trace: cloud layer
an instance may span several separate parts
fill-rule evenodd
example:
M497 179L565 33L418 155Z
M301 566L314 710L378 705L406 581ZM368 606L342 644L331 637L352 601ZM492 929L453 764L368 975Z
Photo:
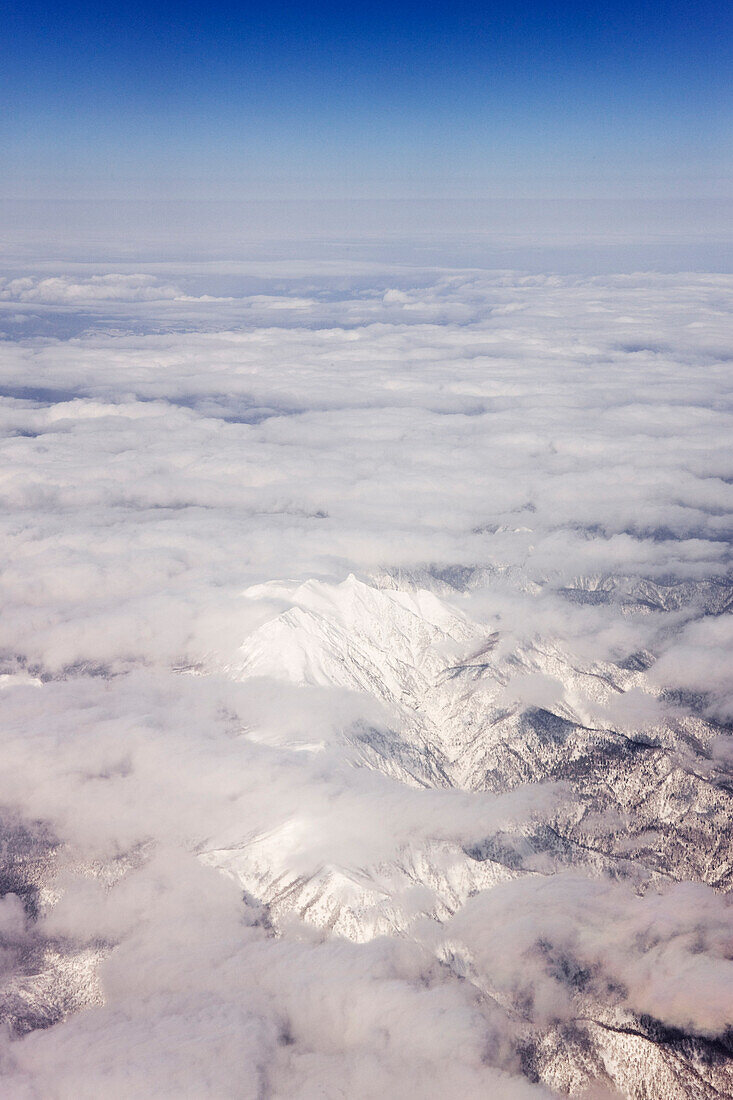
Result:
M687 872L649 872L653 838L634 837L637 879L618 862L624 825L608 809L581 827L615 839L603 858L569 870L559 844L528 853L539 828L560 827L563 786L534 777L506 794L448 777L441 747L420 730L424 682L461 662L476 681L450 698L466 737L488 705L531 722L534 739L592 735L652 741L677 770L667 784L668 853L685 812L715 830L718 794L731 767L730 511L733 494L730 279L723 276L528 277L509 273L220 267L194 272L173 265L141 271L9 272L0 286L0 404L3 542L0 808L8 855L0 917L7 1036L0 1065L8 1096L500 1096L516 1100L564 1092L639 1096L639 1050L686 1041L685 1068L725 1047L732 1022L730 908L709 884L678 882ZM338 604L350 573L399 604L389 634L382 612ZM316 916L329 902L379 915L366 932ZM604 1030L617 1062L587 1053L585 1076L547 1049L606 1048L592 1037ZM319 883L314 911L285 916L284 885ZM315 614L320 632L307 668L285 649ZM369 686L379 648L391 655L389 692ZM336 653L350 672L325 668Z

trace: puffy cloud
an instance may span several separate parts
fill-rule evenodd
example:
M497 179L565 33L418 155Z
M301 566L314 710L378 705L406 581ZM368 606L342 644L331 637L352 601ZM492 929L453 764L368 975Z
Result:
M731 913L729 899L699 884L679 883L657 894L631 898L625 888L564 874L545 879L527 879L498 886L471 899L449 925L449 931L466 949L483 982L530 1005L534 1022L571 1017L578 1011L571 998L577 992L613 1007L621 1006L676 1028L712 1036L726 1033L733 1023L733 961L731 949Z
M27 277L0 280L0 299L13 302L30 302L48 305L60 304L77 306L103 301L154 301L179 297L180 293L175 286L163 284L155 276L148 274L106 274L91 276L87 279L77 280L67 276Z

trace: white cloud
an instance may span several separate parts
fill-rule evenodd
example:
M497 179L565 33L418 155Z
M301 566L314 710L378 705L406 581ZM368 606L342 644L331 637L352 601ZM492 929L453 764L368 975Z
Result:
M175 286L163 284L155 276L147 274L106 274L92 275L88 279L76 280L67 276L34 277L30 276L0 280L0 300L22 303L29 302L50 305L60 304L78 306L104 301L146 302L180 297L180 293Z

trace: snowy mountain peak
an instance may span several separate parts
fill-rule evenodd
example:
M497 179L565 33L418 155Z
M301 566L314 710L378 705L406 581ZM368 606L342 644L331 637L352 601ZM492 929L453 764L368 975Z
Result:
M296 585L276 583L249 588L244 595L249 599L274 601L289 605L247 638L230 672L243 677L266 676L319 685L336 685L372 694L384 702L417 707L420 694L432 687L439 674L485 639L485 632L427 590L408 592L372 587L351 575L338 585L312 580Z

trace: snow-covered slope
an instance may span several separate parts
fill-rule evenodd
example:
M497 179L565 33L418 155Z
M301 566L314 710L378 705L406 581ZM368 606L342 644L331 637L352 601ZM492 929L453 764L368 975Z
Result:
M501 632L472 623L455 607L430 592L376 588L351 576L339 586L313 581L298 585L268 585L248 590L246 598L274 602L273 616L247 639L229 673L237 678L267 676L302 684L334 685L370 694L386 706L393 725L386 729L353 728L342 735L358 747L360 762L412 784L502 792L528 782L562 781L569 792L559 812L563 837L556 840L574 861L592 851L601 862L632 857L651 871L674 876L690 875L722 886L731 874L721 814L729 809L730 790L724 772L711 760L710 746L720 730L694 716L668 713L660 720L653 708L659 693L637 662L591 663L579 661L553 641L536 637L519 645L503 638ZM651 717L641 727L614 719L614 707L627 692L646 702ZM603 813L614 829L591 824ZM544 850L548 837L534 841Z
M369 695L383 707L381 724L346 723L338 735L353 767L365 767L412 787L504 792L529 784L556 784L546 809L508 827L491 827L472 845L440 841L402 844L388 859L370 863L327 861L307 870L293 859L292 822L267 835L249 836L236 846L212 846L202 857L236 878L266 908L275 926L294 915L329 932L361 942L382 934L424 936L425 920L446 928L470 898L508 881L575 871L603 880L625 880L642 895L657 882L691 879L722 887L730 882L733 859L730 833L731 789L724 767L717 767L709 749L719 730L695 716L667 713L661 720L657 690L647 680L646 661L582 662L552 640L536 636L518 645L492 624L481 626L465 616L457 604L424 589L379 587L350 576L342 583L270 584L247 590L245 597L271 609L271 615L247 638L226 672L236 679L264 677L300 685L336 687ZM702 1037L664 1028L651 1017L629 1011L610 974L603 982L569 957L563 962L565 995L574 1006L569 1023L523 1024L522 995L497 989L444 947L444 958L498 1002L517 1018L527 1074L563 1091L579 1092L591 1081L605 1081L630 1097L721 1097L733 1084L727 1053ZM638 727L613 717L625 713L616 704L629 692L652 716ZM306 749L317 755L324 747L311 743Z

